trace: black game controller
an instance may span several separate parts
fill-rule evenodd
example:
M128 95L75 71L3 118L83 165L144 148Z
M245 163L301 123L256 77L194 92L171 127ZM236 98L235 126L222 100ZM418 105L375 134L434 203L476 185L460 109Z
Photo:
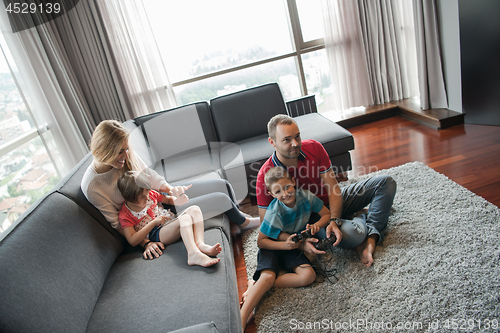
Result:
M323 251L330 248L333 243L335 243L336 239L336 238L335 234L331 234L329 238L325 238L317 242L313 243L313 246L317 249L321 251ZM311 233L311 229L307 229L307 230L294 236L291 240L296 243L307 238L313 237Z
M318 241L320 242L313 243L313 244L317 250L324 251L331 248L331 246L335 243L336 239L335 233L334 235L333 232L330 236L330 238L325 238L321 240Z
M299 233L292 238L292 242L293 241L296 243L307 238L308 238L312 237L311 230L312 229L307 229L306 231Z

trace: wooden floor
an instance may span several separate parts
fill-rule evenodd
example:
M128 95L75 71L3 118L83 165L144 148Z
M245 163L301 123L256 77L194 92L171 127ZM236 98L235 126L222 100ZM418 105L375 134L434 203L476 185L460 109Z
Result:
M348 175L350 179L357 176L415 161L421 161L471 191L500 207L500 126L471 125L467 124L455 126L441 130L437 130L399 116L395 116L358 126L349 128L355 139L355 148L351 153L353 168ZM241 243L241 238L237 235L233 235L233 242L240 298L242 294L246 289L247 278ZM252 321L244 332L256 332L256 326ZM249 199L247 205L252 204Z

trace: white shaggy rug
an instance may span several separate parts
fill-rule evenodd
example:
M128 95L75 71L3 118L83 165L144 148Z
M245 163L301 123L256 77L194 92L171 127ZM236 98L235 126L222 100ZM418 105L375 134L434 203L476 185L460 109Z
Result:
M498 331L500 318L500 209L420 162L415 162L380 171L393 177L398 187L384 242L376 248L374 264L370 269L361 263L356 252L349 249L334 249L331 267L336 268L338 281L331 282L319 276L314 284L301 288L272 288L261 301L256 311L255 320L258 332L386 332L390 330L409 332L459 332ZM246 232L243 236L243 246L248 277L253 275L256 265L258 228ZM315 263L318 258L310 257Z

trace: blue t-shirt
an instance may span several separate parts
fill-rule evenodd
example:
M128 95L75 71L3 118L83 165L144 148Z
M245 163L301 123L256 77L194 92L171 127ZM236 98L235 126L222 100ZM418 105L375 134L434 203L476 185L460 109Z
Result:
M264 234L270 238L277 239L281 232L285 232L290 234L297 233L303 230L308 222L312 212L319 213L324 205L322 200L320 199L311 192L303 189L296 189L295 195L296 197L296 202L295 207L291 208L288 207L283 203L275 198L271 202L267 208L260 230Z

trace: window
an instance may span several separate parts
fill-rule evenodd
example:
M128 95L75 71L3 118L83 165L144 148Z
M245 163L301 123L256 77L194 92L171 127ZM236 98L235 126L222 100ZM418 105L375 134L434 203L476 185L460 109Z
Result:
M292 99L300 97L300 90L298 76L293 58L288 58L247 68L232 72L211 77L201 80L173 87L177 97L178 103L183 104L201 100L208 100L214 97L224 95L236 91L271 82L278 82L285 99Z
M330 72L327 62L327 57L325 49L319 50L302 55L302 59L305 74L305 78L308 91L308 94L314 94L319 113L326 112L332 110L333 102L333 91Z
M165 61L165 65L170 78L174 82L182 81L195 77L251 63L275 56L292 52L292 46L287 24L286 9L282 1L267 1L263 0L247 1L222 0L206 1L192 0L178 1L145 0L146 9L159 47Z
M217 96L270 82L278 82L286 100L293 99L309 94L315 94L319 110L328 110L328 93L330 78L324 47L322 17L320 0L298 0L276 1L259 0L249 1L221 0L208 1L192 0L180 1L144 0L145 8L161 54L179 104L184 104L213 98Z
M322 11L321 4L320 0L296 0L297 8L298 13L300 22L302 35L304 42L308 42L324 38L324 28L322 18Z
M56 184L60 177L52 160L57 157L48 153L48 148L52 143L50 132L46 132L42 137L36 129L31 114L26 105L7 64L6 57L11 57L3 46L0 55L0 233L7 229L13 222L39 198L49 191Z

